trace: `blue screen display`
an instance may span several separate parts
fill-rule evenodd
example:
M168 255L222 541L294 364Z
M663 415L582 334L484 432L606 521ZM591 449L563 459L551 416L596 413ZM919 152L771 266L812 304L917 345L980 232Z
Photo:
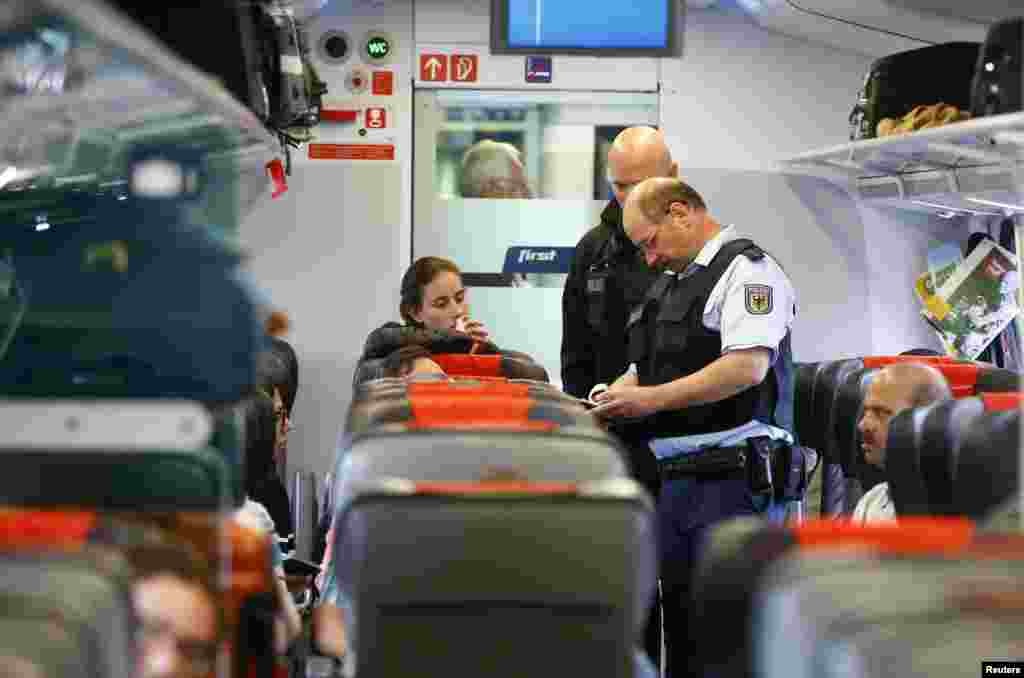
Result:
M659 49L668 47L668 22L669 2L665 0L590 0L586 2L559 0L508 0L508 47L513 48Z

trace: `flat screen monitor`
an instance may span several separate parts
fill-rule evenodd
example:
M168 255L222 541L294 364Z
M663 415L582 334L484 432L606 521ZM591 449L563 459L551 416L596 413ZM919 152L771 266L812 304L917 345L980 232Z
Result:
M601 56L677 56L681 8L680 0L506 0L492 0L492 20L491 51L496 54L567 54Z

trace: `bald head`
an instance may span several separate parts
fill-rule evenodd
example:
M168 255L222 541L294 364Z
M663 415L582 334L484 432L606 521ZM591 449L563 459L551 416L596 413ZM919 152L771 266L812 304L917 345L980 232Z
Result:
M903 388L911 407L920 407L942 400L951 398L952 394L947 381L941 372L932 366L922 363L907 362L890 365L880 371L876 379L887 381Z
M910 408L921 407L952 398L952 394L945 377L934 367L920 363L897 363L881 370L873 377L865 395L863 416L858 426L863 437L863 448L866 461L879 467L884 466L884 456L890 420L899 412Z
M607 160L608 178L620 206L624 204L632 188L641 182L652 177L672 177L678 175L678 167L673 161L662 131L646 126L626 128L615 139L609 151Z

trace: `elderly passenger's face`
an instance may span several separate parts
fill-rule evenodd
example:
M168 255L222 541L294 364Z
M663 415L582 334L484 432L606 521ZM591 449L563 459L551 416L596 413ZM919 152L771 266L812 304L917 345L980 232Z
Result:
M873 379L866 392L863 414L858 426L863 438L862 448L867 462L880 468L884 468L885 458L885 450L889 426L892 417L901 411L912 407L911 390L908 386L898 383L883 374Z
M413 318L429 329L446 330L454 330L458 319L469 314L469 307L466 297L466 292L460 276L450 271L446 271L437 275L423 290L423 304L421 308L411 314Z
M141 678L189 678L209 675L215 670L217 653L216 632L216 615L213 603L203 589L174 575L167 574L149 577L136 582L134 589L135 606L140 619L142 636L140 644Z

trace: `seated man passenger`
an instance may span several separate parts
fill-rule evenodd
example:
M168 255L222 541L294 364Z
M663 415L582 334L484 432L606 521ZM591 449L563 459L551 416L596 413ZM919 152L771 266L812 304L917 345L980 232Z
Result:
M897 363L880 370L871 380L865 396L863 414L858 426L863 438L862 448L866 462L880 468L884 468L889 423L894 415L906 409L924 406L953 397L949 387L941 372L926 364L910 363ZM888 483L879 483L861 498L854 510L852 518L856 524L895 520L895 509L889 494Z

